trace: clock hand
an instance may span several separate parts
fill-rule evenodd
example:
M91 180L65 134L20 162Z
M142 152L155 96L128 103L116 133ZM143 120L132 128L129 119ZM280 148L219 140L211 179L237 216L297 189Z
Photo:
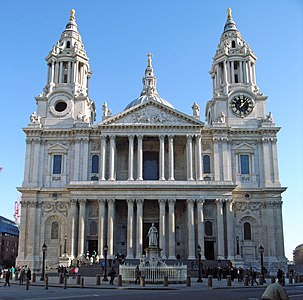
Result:
M246 104L245 103L249 100L245 100L244 103L243 101L239 108L240 108L244 107L242 106Z

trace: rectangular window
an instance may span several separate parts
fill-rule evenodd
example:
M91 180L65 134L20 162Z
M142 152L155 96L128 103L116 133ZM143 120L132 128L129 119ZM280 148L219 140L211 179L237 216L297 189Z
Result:
M240 165L241 171L240 169L241 174L248 174L250 173L249 166L249 155L240 155Z
M53 158L53 174L61 174L62 162L62 155L54 155Z

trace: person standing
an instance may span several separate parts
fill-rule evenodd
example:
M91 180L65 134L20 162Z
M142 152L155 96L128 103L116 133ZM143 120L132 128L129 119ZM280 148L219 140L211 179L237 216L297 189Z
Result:
M113 284L116 274L116 272L114 268L111 268L111 269L108 275L110 276L110 280L109 284L112 285L114 285L114 282Z
M10 277L10 270L11 269L8 268L4 269L5 275L5 282L4 287L5 285L6 287L7 283L10 288L10 281L9 283Z

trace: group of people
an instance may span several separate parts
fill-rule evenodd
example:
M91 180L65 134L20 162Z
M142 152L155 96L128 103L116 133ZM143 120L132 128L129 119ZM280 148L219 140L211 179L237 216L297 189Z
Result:
M12 277L14 276L18 276L16 277L19 281L19 284L23 284L25 280L31 280L31 269L26 265L24 266L15 268L13 265L11 268L7 267L4 267L3 272L3 278L5 278L5 281L4 286L9 286L10 288L10 279L14 278ZM2 271L0 274L1 275Z

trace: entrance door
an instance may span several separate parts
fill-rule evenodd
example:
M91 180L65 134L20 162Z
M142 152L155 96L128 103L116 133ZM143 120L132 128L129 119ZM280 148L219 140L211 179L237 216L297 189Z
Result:
M153 152L145 151L143 155L143 179L146 180L157 180L159 179L158 168L159 170L158 164L159 166L159 156L158 152Z
M206 260L212 260L216 259L214 257L214 242L212 241L205 241L205 256Z
M97 253L98 253L98 240L89 240L88 243L88 249L90 256L93 255L94 251Z

